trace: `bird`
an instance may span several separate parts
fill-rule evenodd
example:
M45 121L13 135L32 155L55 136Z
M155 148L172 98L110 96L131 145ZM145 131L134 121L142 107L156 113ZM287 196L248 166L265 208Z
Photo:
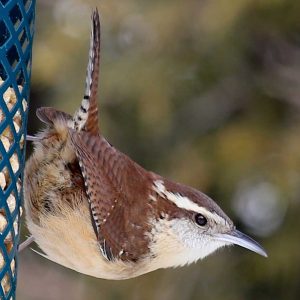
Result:
M27 226L31 235L30 239L35 241L41 250L40 254L52 261L81 273L102 279L121 280L136 277L158 269L188 265L207 256L222 247L236 244L267 257L266 251L255 241L245 234L237 230L233 222L211 198L194 188L172 181L144 168L116 148L103 136L99 122L99 116L97 100L100 65L100 19L97 8L92 11L89 55L86 75L85 92L79 108L73 116L69 114L50 107L40 107L35 114L47 127L27 140L33 140L34 151L26 163L24 179L24 202Z

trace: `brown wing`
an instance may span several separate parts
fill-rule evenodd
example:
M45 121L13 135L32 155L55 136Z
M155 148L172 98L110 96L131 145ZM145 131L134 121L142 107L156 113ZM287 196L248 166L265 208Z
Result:
M148 197L147 182L147 172L133 162L125 155L113 148L103 137L94 135L87 132L78 132L70 130L71 139L77 155L84 179L86 191L90 206L92 219L103 255L109 260L116 258L127 260L135 261L148 251L148 239L144 233L149 229L147 214L143 210Z

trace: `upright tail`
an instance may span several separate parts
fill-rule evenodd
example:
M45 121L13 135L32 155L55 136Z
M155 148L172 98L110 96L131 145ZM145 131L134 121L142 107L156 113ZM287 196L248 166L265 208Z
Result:
M98 113L97 96L99 75L100 63L100 21L99 14L97 8L92 13L91 31L90 42L89 57L87 69L86 78L85 93L81 103L80 107L73 117L74 123L74 130L79 131L83 130L94 134L98 134L100 130L98 122Z

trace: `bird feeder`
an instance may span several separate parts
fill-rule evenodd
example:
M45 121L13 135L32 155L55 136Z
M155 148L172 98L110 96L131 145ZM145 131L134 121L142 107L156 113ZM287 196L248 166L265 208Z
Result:
M30 82L32 49L32 45L34 29L35 5L35 0L0 0L0 299L15 299L15 295L17 278L17 256L20 231L20 224L19 223L22 212L21 204L22 202L22 181L25 157L25 143L28 109L28 102Z

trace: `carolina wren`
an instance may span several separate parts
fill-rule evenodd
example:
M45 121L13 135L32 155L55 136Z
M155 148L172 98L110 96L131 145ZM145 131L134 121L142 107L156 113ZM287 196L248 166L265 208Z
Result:
M217 249L226 245L236 244L249 249L263 256L268 256L263 248L256 242L236 229L232 221L213 200L199 191L187 186L173 182L143 168L111 145L102 135L98 123L97 93L100 59L100 24L98 10L92 13L92 25L85 93L80 107L73 117L68 114L50 107L44 107L37 110L37 116L48 126L34 138L34 152L26 163L24 192L27 225L35 241L43 251L45 257L64 266L85 274L106 279L128 279L161 268L173 267L186 265L205 257Z

